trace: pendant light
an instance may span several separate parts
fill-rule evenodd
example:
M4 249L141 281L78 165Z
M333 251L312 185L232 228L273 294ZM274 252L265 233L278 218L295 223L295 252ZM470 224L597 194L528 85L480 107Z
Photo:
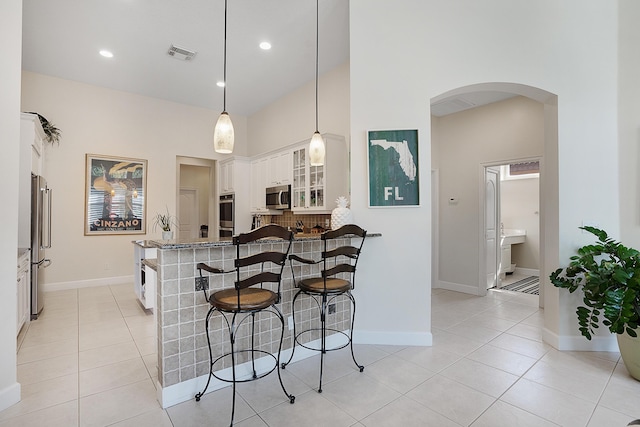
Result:
M224 45L223 80L224 84L223 89L223 111L220 115L216 123L214 130L214 148L216 152L224 154L232 153L234 144L234 131L232 122L226 110L226 88L227 84L226 71L226 63L227 57L226 53L227 47L227 0L224 1Z
M316 0L316 48L315 83L315 120L316 128L309 145L309 150L310 166L321 166L324 164L325 152L325 143L318 129L318 67L319 33L319 0Z

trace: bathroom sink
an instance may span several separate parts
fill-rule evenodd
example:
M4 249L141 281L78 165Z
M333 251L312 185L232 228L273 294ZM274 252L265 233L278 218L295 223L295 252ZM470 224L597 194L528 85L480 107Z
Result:
M526 230L520 229L504 229L501 236L501 246L523 243L525 242L526 234Z

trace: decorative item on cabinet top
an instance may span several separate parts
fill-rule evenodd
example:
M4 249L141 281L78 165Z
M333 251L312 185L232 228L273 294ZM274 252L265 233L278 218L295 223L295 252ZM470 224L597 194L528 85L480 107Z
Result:
M45 139L46 142L59 144L60 137L61 131L54 124L49 121L43 116L38 113L34 112L28 112L28 114L33 114L37 115L44 131L46 136Z

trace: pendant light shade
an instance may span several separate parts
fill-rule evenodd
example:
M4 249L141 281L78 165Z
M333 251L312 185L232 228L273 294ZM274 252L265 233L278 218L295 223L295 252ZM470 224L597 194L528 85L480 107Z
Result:
M232 122L226 110L226 89L227 85L226 72L227 28L227 0L225 0L224 7L224 47L223 76L224 80L223 93L223 110L216 123L214 130L214 150L219 153L224 154L228 154L233 152L234 142L234 131Z
M323 139L320 133L317 130L313 135L309 146L309 150L310 166L321 166L324 164L325 152L325 144Z
M325 154L325 144L323 139L318 130L318 67L319 25L319 0L316 0L316 52L315 75L315 119L316 129L311 140L309 147L310 165L315 166L321 166L324 164Z
M234 129L230 118L227 112L223 110L217 121L214 130L214 148L217 153L228 154L233 152L234 142Z

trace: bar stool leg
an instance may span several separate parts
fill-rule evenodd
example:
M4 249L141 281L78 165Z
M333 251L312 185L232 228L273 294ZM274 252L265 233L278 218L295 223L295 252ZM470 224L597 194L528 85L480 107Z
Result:
M256 379L257 375L255 365L255 343L254 345L255 337L255 313L252 313L252 321L251 342L251 358L252 364L253 378Z
M352 358L354 362L359 369L359 373L364 371L364 366L359 364L356 360L353 348L353 334L355 318L356 304L355 299L351 293L347 293L347 294L352 304L352 319L351 324L350 335L349 339Z
M320 373L318 393L322 393L322 380L323 374L324 356L326 353L326 319L327 299L327 295L323 293L322 297L322 301L320 309L321 335L321 352Z
M235 342L235 332L236 334L235 326L235 322L237 313L234 313L231 324L229 328L231 349L232 369L232 404L231 421L230 426L233 426L234 417L235 413L236 393L236 366L234 346Z
M200 402L200 398L203 396L207 389L213 374L213 357L210 340L209 333L209 321L211 316L216 309L212 307L207 314L205 322L205 328L208 346L210 359L210 370L207 382L203 390L195 395L195 400Z
M294 296L292 300L292 311L293 333L293 342L291 352L289 359L285 362L281 364L281 369L285 369L288 364L292 361L294 354L297 341L296 331L295 310L295 304L296 300L302 291L298 291ZM284 331L284 325L283 327L283 333ZM284 323L284 316L283 321Z
M292 405L295 401L295 395L289 394L285 388L284 384L282 380L280 369L280 358L282 346L284 335L284 328L285 326L284 317L279 309L274 305L273 308L274 308L281 323L281 334L277 358L277 364L276 362L278 378L283 391L288 398ZM282 370L286 364L283 363ZM295 337L295 331L294 334Z

